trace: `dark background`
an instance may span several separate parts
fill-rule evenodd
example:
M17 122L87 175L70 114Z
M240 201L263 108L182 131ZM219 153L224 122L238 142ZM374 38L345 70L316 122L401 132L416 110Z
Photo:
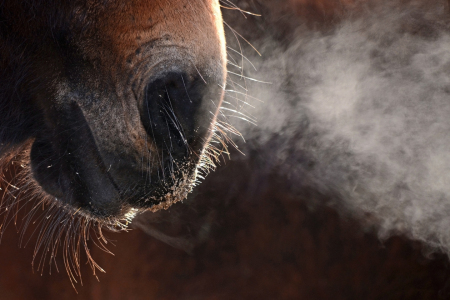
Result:
M372 231L364 232L358 222L340 216L331 208L325 206L309 207L310 197L321 197L312 191L304 191L303 195L292 195L286 179L274 173L267 173L259 169L258 160L250 161L230 161L210 176L197 191L197 197L185 204L178 204L172 209L159 215L159 221L150 215L154 227L172 235L187 237L185 242L197 245L188 253L170 246L149 236L137 229L128 233L108 234L109 238L116 240L116 247L111 247L114 257L92 246L92 254L107 273L98 275L100 282L93 276L87 265L83 266L83 286L77 284L78 296L71 286L60 256L58 260L60 273L49 275L47 269L42 276L32 272L31 263L33 243L24 249L18 249L18 235L12 227L7 230L0 248L1 269L0 286L0 299L432 299L449 299L447 278L449 273L447 257L435 254L432 259L423 258L420 245L397 236L381 243ZM198 233L207 227L207 237L200 241ZM201 229L189 236L185 233L187 227Z

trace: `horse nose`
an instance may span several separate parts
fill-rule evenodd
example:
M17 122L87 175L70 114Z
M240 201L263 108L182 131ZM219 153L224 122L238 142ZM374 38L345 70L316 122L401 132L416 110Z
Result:
M141 115L142 122L147 133L160 150L170 152L173 158L182 158L186 157L193 151L198 154L202 149L208 134L210 125L216 109L207 98L215 98L207 96L211 93L210 85L207 84L200 75L194 76L184 72L175 72L171 71L151 79L145 88L144 97Z

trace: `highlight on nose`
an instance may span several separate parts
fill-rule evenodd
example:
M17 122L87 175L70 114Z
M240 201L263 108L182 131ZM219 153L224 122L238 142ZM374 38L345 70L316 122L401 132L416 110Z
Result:
M190 155L192 151L198 154L201 151L210 123L208 112L205 107L205 99L203 99L208 93L209 86L204 82L200 76L193 76L183 72L174 72L172 71L151 79L145 88L143 95L143 104L141 110L141 119L147 133L161 152L162 151L169 152L173 158L178 159L184 158Z

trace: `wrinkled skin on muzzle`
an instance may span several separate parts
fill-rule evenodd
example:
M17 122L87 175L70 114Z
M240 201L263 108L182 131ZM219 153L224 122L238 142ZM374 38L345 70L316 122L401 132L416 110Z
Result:
M225 43L221 16L218 0L198 0L60 1L31 1L5 0L0 9L0 44L1 66L0 77L1 141L4 154L17 145L28 142L32 147L29 155L32 177L43 191L65 205L97 219L121 217L131 210L166 208L172 203L183 199L192 188L199 162L209 141L217 113L222 100L226 74Z

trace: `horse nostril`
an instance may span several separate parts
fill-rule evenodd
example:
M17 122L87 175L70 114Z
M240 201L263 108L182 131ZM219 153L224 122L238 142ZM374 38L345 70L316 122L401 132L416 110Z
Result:
M210 120L202 110L202 106L205 91L207 86L200 78L195 78L185 73L171 72L153 79L145 88L141 116L142 121L147 133L160 150L170 152L174 158L180 158L188 156L191 150L199 152L202 146L202 141L206 134L209 127Z

